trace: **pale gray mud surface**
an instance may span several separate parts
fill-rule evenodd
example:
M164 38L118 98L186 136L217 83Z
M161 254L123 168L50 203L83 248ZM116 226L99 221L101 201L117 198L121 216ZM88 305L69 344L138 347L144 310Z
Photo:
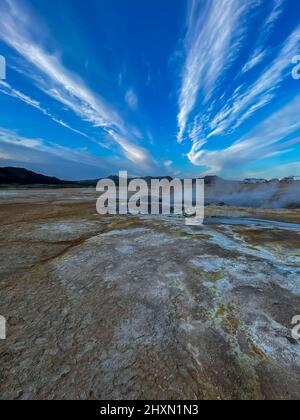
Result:
M95 208L95 195L89 191L22 192L3 196L0 202L1 225L0 230L0 314L7 318L7 341L0 341L0 399L300 399L300 344L291 335L291 319L300 313L300 234L298 230L276 225L209 224L203 227L186 227L182 217L139 217L97 216ZM209 208L209 216L242 217L300 223L300 211L274 211Z

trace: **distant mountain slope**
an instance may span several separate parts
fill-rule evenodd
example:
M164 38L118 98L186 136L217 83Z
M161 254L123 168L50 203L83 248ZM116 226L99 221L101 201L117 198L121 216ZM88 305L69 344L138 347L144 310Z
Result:
M228 181L216 176L207 176L204 178L205 186L205 202L207 205L216 203L220 203L231 206L250 207L281 208L300 208L300 182L299 177L291 177L280 180L274 179L270 181L259 179L247 179L243 181ZM8 167L0 168L0 185L5 188L23 186L34 187L43 186L47 186L55 188L74 187L83 188L96 187L98 180L64 181L57 178L39 174L23 168ZM171 181L171 177L144 177L144 179L150 187L152 179L161 179L165 178ZM119 178L115 175L108 177L119 186ZM133 178L127 178L129 182Z
M71 183L69 182L63 181L57 178L41 175L23 168L5 167L0 169L0 184L7 184L30 185L59 185Z

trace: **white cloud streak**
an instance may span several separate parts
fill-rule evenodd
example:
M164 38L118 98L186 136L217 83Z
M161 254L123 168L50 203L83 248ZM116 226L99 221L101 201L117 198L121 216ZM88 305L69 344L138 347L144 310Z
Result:
M36 109L46 116L50 118L54 122L70 130L75 133L85 137L90 138L86 134L78 130L73 128L68 124L54 116L50 112L43 108L39 102L25 94L13 88L6 82L0 81L0 92L6 95L19 100L24 103Z
M243 73L245 73L257 66L260 62L261 63L268 54L267 49L264 49L265 45L264 45L273 29L277 21L281 15L284 9L285 1L287 0L272 0L272 5L270 13L264 23L262 28L260 30L261 35L258 40L254 51L251 55L248 61L242 70Z
M234 143L224 150L200 150L196 153L191 153L190 158L192 162L196 165L208 167L210 172L228 174L237 173L240 167L260 160L277 156L294 150L292 146L300 143L299 133L300 127L299 113L300 105L300 96L298 96L280 110L276 112L258 126L246 137Z
M267 158L290 152L289 144L284 142L278 148L273 144L273 135L279 140L289 133L289 127L282 125L272 117L273 127L268 134L272 139L268 141L265 134L266 126L259 125L263 135L236 142L224 150L209 151L205 146L215 139L233 134L252 116L275 100L279 88L291 73L291 60L300 46L300 26L296 27L285 41L273 53L272 61L267 62L261 72L252 78L251 83L245 83L244 74L265 60L269 53L266 48L266 44L285 7L285 0L272 0L264 21L259 31L260 35L246 64L235 75L229 73L232 63L239 58L242 48L248 44L247 34L251 26L253 13L264 2L238 0L222 1L218 0L205 2L192 1L188 17L188 27L186 38L187 57L184 65L182 83L179 101L180 109L178 120L179 127L178 140L182 141L186 132L192 144L188 157L192 165L207 166L211 171L220 172L230 169L232 163L256 161L258 155ZM276 114L278 118L285 114L286 108ZM275 128L279 125L282 129L281 137ZM291 118L296 117L291 107ZM230 83L225 82L230 76Z
M233 95L226 103L216 116L211 126L212 130L207 137L223 134L230 128L235 129L237 128L257 111L272 101L276 96L277 89L289 74L289 70L291 63L291 58L300 45L300 27L298 27L290 36L275 59L264 69L262 73L252 85L242 88L238 93Z
M147 164L151 160L149 155L147 151L141 147L137 147L135 146L131 143L124 137L118 134L111 130L108 130L108 134L120 145L125 152L126 155L128 159L129 160L133 162L138 166Z
M245 73L249 71L255 67L260 63L263 61L266 56L266 51L264 51L260 48L257 48L253 53L250 58L249 60L245 65L242 70L243 73Z
M3 149L7 146L15 146L27 149L30 153L30 150L35 151L41 152L64 160L87 165L97 167L101 167L105 164L103 160L95 157L84 151L80 149L74 149L68 148L52 142L46 142L42 139L34 139L21 136L12 131L6 129L0 128L0 140L1 148ZM30 157L27 157L26 160L30 161ZM2 152L5 153L5 150Z
M188 119L196 104L200 91L205 101L209 100L216 86L217 82L226 68L230 65L238 53L240 44L244 34L244 29L240 22L251 5L251 8L256 2L233 0L229 0L223 1L220 7L220 0L211 0L205 3L205 7L202 8L203 3L196 0L190 1L190 7L188 19L188 28L185 42L187 51L187 56L183 72L182 83L179 102L180 111L178 117L179 132L177 141L181 142L185 132Z
M126 92L125 99L128 105L133 111L137 110L138 106L138 98L136 94L133 89L130 89Z
M107 128L109 133L119 132L128 137L130 137L126 129L126 125L117 111L112 107L101 97L93 92L89 88L80 77L65 68L58 56L48 53L46 49L36 43L31 35L31 29L33 25L38 25L38 22L18 3L13 0L3 0L0 6L1 21L0 32L0 38L16 51L33 67L30 76L42 91L70 109L78 116L85 121L87 121L95 127ZM140 148L128 139L124 148L122 143L118 143L121 147L126 156L129 154L128 150L132 149L133 154ZM30 105L34 106L34 102ZM57 118L57 122L61 121ZM116 137L111 136L112 139Z

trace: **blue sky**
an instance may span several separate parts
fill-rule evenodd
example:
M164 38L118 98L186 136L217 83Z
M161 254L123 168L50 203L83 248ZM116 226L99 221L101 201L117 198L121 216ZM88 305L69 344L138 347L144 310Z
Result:
M95 178L127 169L131 175L169 175L185 177L215 174L228 178L263 177L268 178L300 175L300 81L291 77L296 64L291 61L300 54L300 4L298 0L84 0L0 0L0 54L7 60L7 79L0 82L0 166L20 166L66 179Z

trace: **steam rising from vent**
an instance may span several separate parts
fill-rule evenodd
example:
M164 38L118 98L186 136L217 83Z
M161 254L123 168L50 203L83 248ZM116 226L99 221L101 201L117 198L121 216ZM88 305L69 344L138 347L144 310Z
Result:
M289 178L280 181L278 180L267 181L263 180L248 180L243 182L233 181L226 181L216 177L211 181L206 182L206 189L205 194L206 200L206 204L217 203L223 202L225 205L234 206L260 208L300 208L300 180Z

